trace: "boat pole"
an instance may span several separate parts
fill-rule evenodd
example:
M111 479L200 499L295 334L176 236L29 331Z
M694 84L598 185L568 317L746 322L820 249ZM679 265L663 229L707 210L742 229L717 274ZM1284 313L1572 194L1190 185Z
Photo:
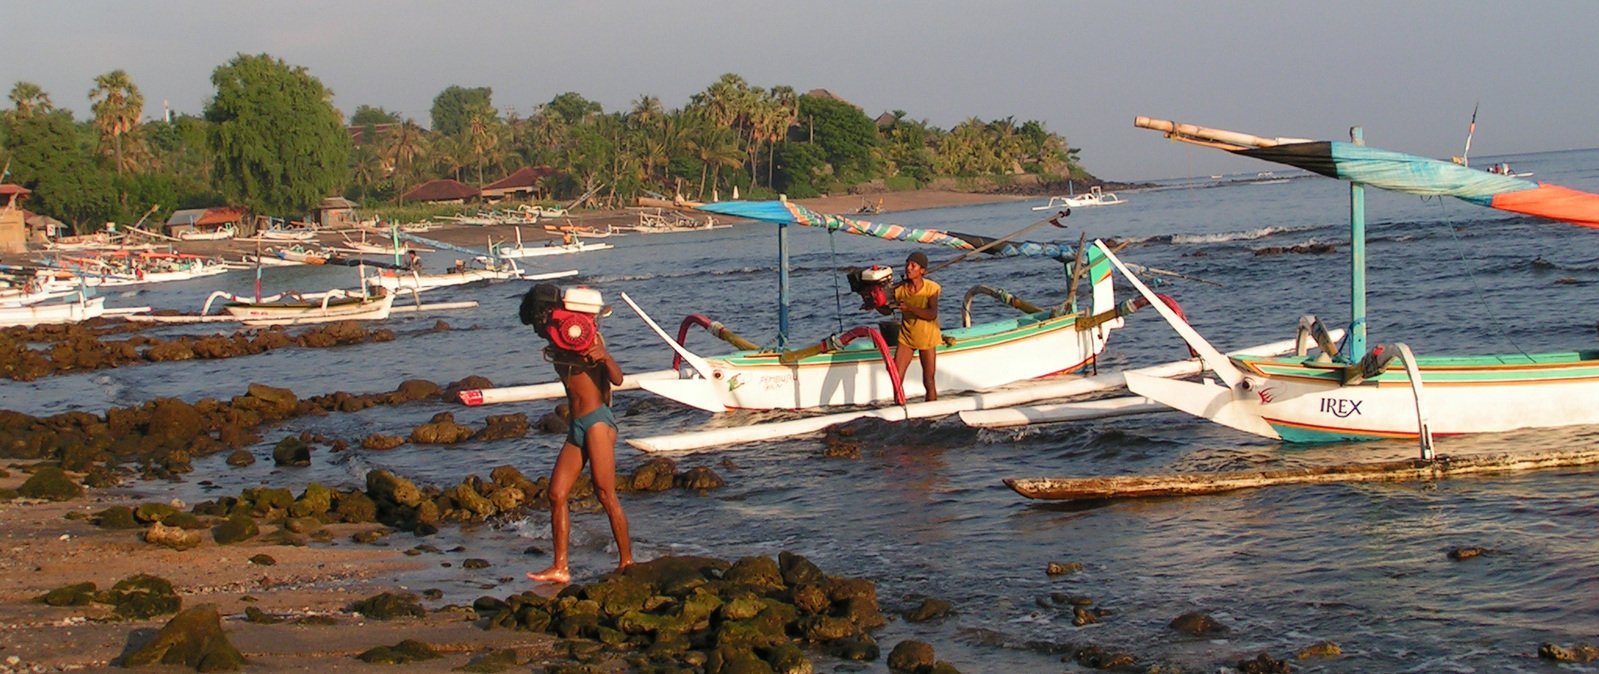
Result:
M1356 362L1366 354L1367 343L1365 267L1366 259L1365 244L1364 185L1357 182L1350 182L1351 264L1351 318L1347 333L1348 337L1347 347L1339 353L1339 359L1345 362ZM1353 145L1363 145L1363 133L1361 127L1351 127L1350 135Z
M777 341L778 350L786 350L788 345L789 323L790 289L788 234L787 224L779 222L778 227L779 276L779 325Z

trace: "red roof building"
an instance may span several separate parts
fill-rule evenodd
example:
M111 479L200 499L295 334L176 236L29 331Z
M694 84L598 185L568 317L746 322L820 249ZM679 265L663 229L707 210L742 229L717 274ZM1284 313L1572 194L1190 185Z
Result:
M536 194L539 180L556 174L555 170L547 166L530 167L524 166L506 177L482 187L479 195L486 200L492 201L510 197L518 197L527 198Z
M479 195L479 190L452 179L436 179L417 186L403 195L402 200L409 201L432 202L454 202L459 203Z

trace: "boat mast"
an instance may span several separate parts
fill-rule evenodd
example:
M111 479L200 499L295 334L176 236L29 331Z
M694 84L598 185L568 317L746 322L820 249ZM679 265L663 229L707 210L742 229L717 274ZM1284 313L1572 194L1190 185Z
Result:
M1350 182L1351 265L1351 316L1347 334L1347 346L1338 354L1338 359L1345 362L1356 362L1365 355L1367 339L1366 311L1364 185L1358 182ZM1363 146L1363 133L1360 126L1350 128L1351 143Z
M777 349L782 350L787 350L789 329L790 286L789 267L788 228L786 223L778 222L779 277L779 323L777 341Z

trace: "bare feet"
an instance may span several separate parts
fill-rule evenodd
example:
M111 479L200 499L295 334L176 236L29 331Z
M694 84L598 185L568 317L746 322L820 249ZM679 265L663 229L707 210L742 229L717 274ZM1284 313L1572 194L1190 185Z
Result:
M536 582L549 583L566 584L570 582L570 573L569 569L556 567L553 566L543 571L537 572L530 572L526 574L527 578Z
M620 561L613 573L620 573L624 572L627 568L633 565L634 563L631 559Z

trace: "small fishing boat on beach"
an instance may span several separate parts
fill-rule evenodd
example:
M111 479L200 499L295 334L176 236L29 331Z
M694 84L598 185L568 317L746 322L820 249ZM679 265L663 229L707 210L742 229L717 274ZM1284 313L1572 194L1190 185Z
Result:
M1222 383L1157 380L1127 374L1127 385L1136 394L1232 428L1269 438L1304 443L1410 438L1421 441L1423 458L1431 459L1432 436L1503 432L1517 429L1599 424L1599 350L1583 349L1554 353L1514 353L1477 356L1416 356L1403 341L1368 347L1365 293L1364 186L1426 196L1452 196L1477 205L1599 229L1599 195L1490 173L1455 163L1364 146L1357 126L1350 142L1265 137L1141 117L1134 125L1162 132L1175 140L1226 150L1237 155L1285 164L1351 183L1351 318L1344 342L1334 343L1314 317L1301 318L1300 332L1314 336L1321 349L1319 355L1282 357L1222 356L1186 323L1159 305L1156 309L1201 357ZM1146 299L1152 294L1132 273L1122 270Z
M236 229L230 224L210 230L191 229L180 232L177 238L186 241L210 241L230 239L236 235Z

